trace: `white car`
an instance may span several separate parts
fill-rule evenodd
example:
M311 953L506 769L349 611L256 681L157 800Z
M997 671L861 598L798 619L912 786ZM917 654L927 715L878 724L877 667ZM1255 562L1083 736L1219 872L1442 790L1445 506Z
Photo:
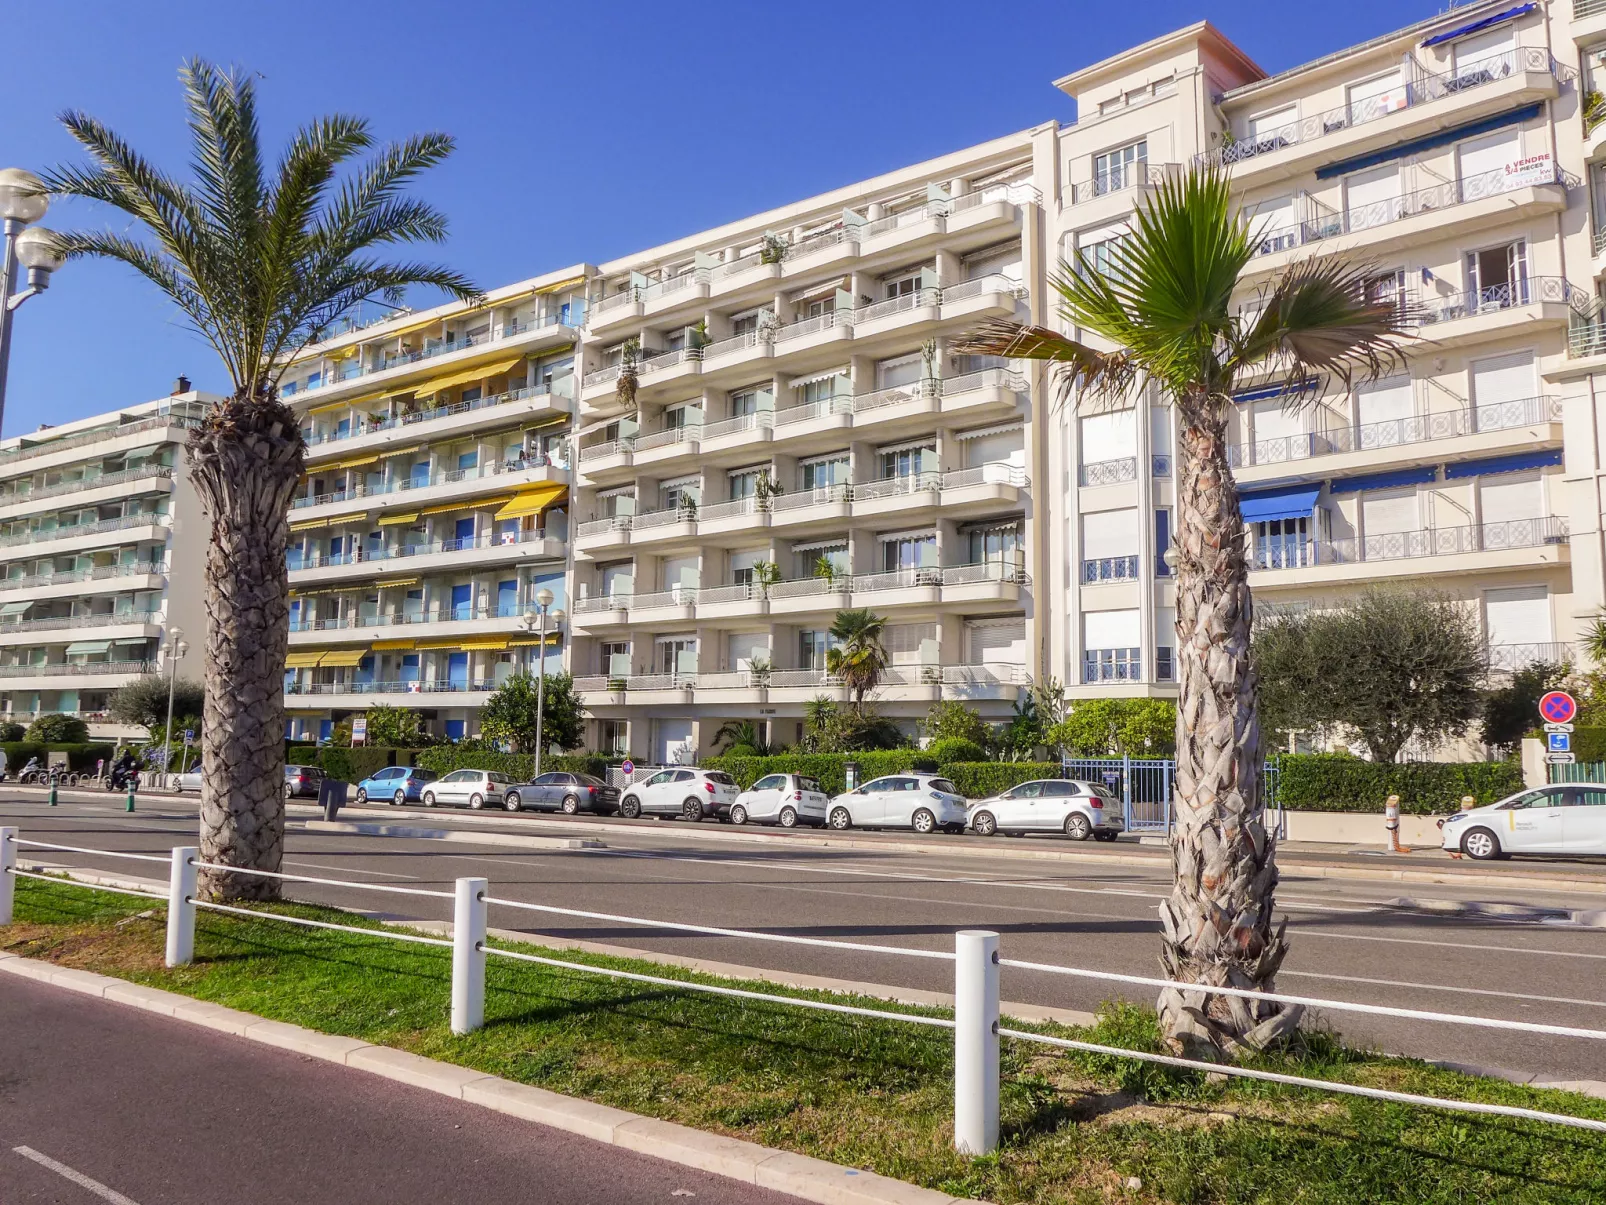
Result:
M1606 855L1606 785L1576 784L1555 784L1515 794L1491 805L1455 813L1441 822L1443 848L1481 860L1507 857L1511 854Z
M781 773L764 776L739 795L730 810L730 818L733 824L760 823L776 823L788 829L802 822L822 827L826 822L829 799L816 779L803 775Z
M1019 784L995 796L975 803L970 807L969 826L978 835L991 836L997 833L1060 832L1075 840L1085 840L1091 837L1112 842L1124 828L1124 814L1121 802L1101 784L1072 780L1034 780Z
M671 768L657 772L646 779L625 789L620 799L619 814L628 820L645 815L678 816L690 821L726 816L739 795L739 789L734 779L726 772L683 768Z
M465 804L472 809L481 809L487 806L503 807L505 792L514 785L511 778L501 773L469 769L461 769L449 773L430 783L423 789L422 800L425 807L448 806Z
M921 834L939 829L961 833L967 820L968 803L951 781L934 775L911 772L880 777L832 799L828 814L828 826L841 831L853 827L882 828L912 828Z

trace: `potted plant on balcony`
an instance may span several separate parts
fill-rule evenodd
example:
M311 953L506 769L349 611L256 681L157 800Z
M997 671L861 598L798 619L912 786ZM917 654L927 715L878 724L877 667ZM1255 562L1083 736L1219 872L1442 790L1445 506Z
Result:
M688 494L681 494L677 508L681 511L681 521L688 522L696 522L698 515L698 502L695 496Z
M763 598L767 599L769 590L774 584L781 580L780 568L776 562L770 561L763 561L755 564L752 570L754 583L759 586Z
M692 358L700 358L702 350L712 342L708 332L707 320L704 316L688 329L688 338L687 347Z
M759 474L754 484L754 495L758 508L762 513L771 510L771 502L774 497L784 493L784 489L779 482L772 477L768 469L763 469Z
M778 264L783 261L789 249L787 242L779 235L772 232L766 232L763 237L759 258L762 264Z
M767 687L772 670L772 662L766 658L755 657L749 660L748 671L751 676L752 684L757 687Z
M616 398L622 406L634 407L639 380L638 363L641 346L639 337L633 336L621 344L619 374L616 380Z
M920 385L920 395L927 398L938 396L940 392L939 360L937 340L929 339L922 343L920 351L923 365L923 373Z
M833 561L827 555L822 555L817 558L814 566L813 577L824 580L828 591L835 589L846 590L846 575L841 574L836 568ZM843 578L842 585L838 585L838 578Z
M772 310L767 308L760 311L756 319L755 338L761 342L774 342L781 325L777 314Z

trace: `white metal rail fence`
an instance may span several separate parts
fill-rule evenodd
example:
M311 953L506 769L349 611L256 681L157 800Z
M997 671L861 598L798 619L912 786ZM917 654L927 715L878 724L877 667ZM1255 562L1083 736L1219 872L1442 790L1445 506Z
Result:
M234 868L199 861L195 847L176 847L168 857L25 840L14 827L0 827L0 926L12 923L16 877L59 882L53 875L19 869L16 856L20 847L159 863L170 868L167 894L80 880L80 886L166 902L166 965L181 965L193 961L197 909L451 950L451 1030L464 1035L483 1026L487 959L493 957L687 991L950 1030L954 1035L954 1120L956 1149L970 1155L995 1151L999 1140L1000 1041L1005 1039L1307 1089L1456 1112L1521 1118L1606 1134L1606 1121L1514 1106L1428 1096L1171 1056L1004 1027L1001 1023L999 980L1001 967L1122 984L1285 1003L1342 1012L1606 1042L1602 1030L1176 982L1160 978L1002 958L998 933L975 930L956 931L954 951L927 950L694 924L538 904L491 896L486 878L459 878L450 892ZM598 966L492 946L487 939L490 905L536 913L763 942L820 947L952 962L955 976L955 1003L952 1019L808 999ZM452 938L436 938L391 927L372 929L199 900L196 894L198 869L453 901Z

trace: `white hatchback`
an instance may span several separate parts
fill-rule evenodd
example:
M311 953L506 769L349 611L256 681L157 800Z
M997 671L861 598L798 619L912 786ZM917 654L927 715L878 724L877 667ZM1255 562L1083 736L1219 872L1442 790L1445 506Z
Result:
M926 834L937 829L962 833L967 819L967 801L950 780L929 774L908 773L889 775L875 779L856 789L839 795L832 800L828 814L828 826L839 831L854 827L880 828L910 828Z
M1443 848L1476 859L1503 858L1511 854L1606 855L1606 785L1578 784L1555 784L1518 793L1491 805L1455 813L1441 822Z
M423 789L422 802L427 807L464 804L473 809L481 809L488 806L504 807L504 796L509 787L514 785L509 777L501 773L470 769L460 769L449 773L430 783Z
M997 833L1060 832L1075 840L1085 840L1091 837L1112 842L1124 828L1124 815L1121 802L1102 785L1084 781L1048 779L1028 781L970 806L969 827L978 835L991 836Z
M727 816L739 793L735 780L726 772L683 768L671 768L659 771L642 782L626 788L620 798L619 815L633 820L643 815L676 816L692 821Z
M764 776L739 795L730 810L730 819L734 824L757 823L775 823L788 828L804 823L820 826L825 824L829 799L816 779L805 775L780 773Z

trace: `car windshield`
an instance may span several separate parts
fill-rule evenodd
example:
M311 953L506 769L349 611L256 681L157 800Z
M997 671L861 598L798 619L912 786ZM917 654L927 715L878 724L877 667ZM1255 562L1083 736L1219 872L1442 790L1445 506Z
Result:
M797 781L800 790L824 794L821 784L815 779L810 777L800 776Z
M951 781L943 778L934 778L927 781L929 789L957 796L961 794Z

